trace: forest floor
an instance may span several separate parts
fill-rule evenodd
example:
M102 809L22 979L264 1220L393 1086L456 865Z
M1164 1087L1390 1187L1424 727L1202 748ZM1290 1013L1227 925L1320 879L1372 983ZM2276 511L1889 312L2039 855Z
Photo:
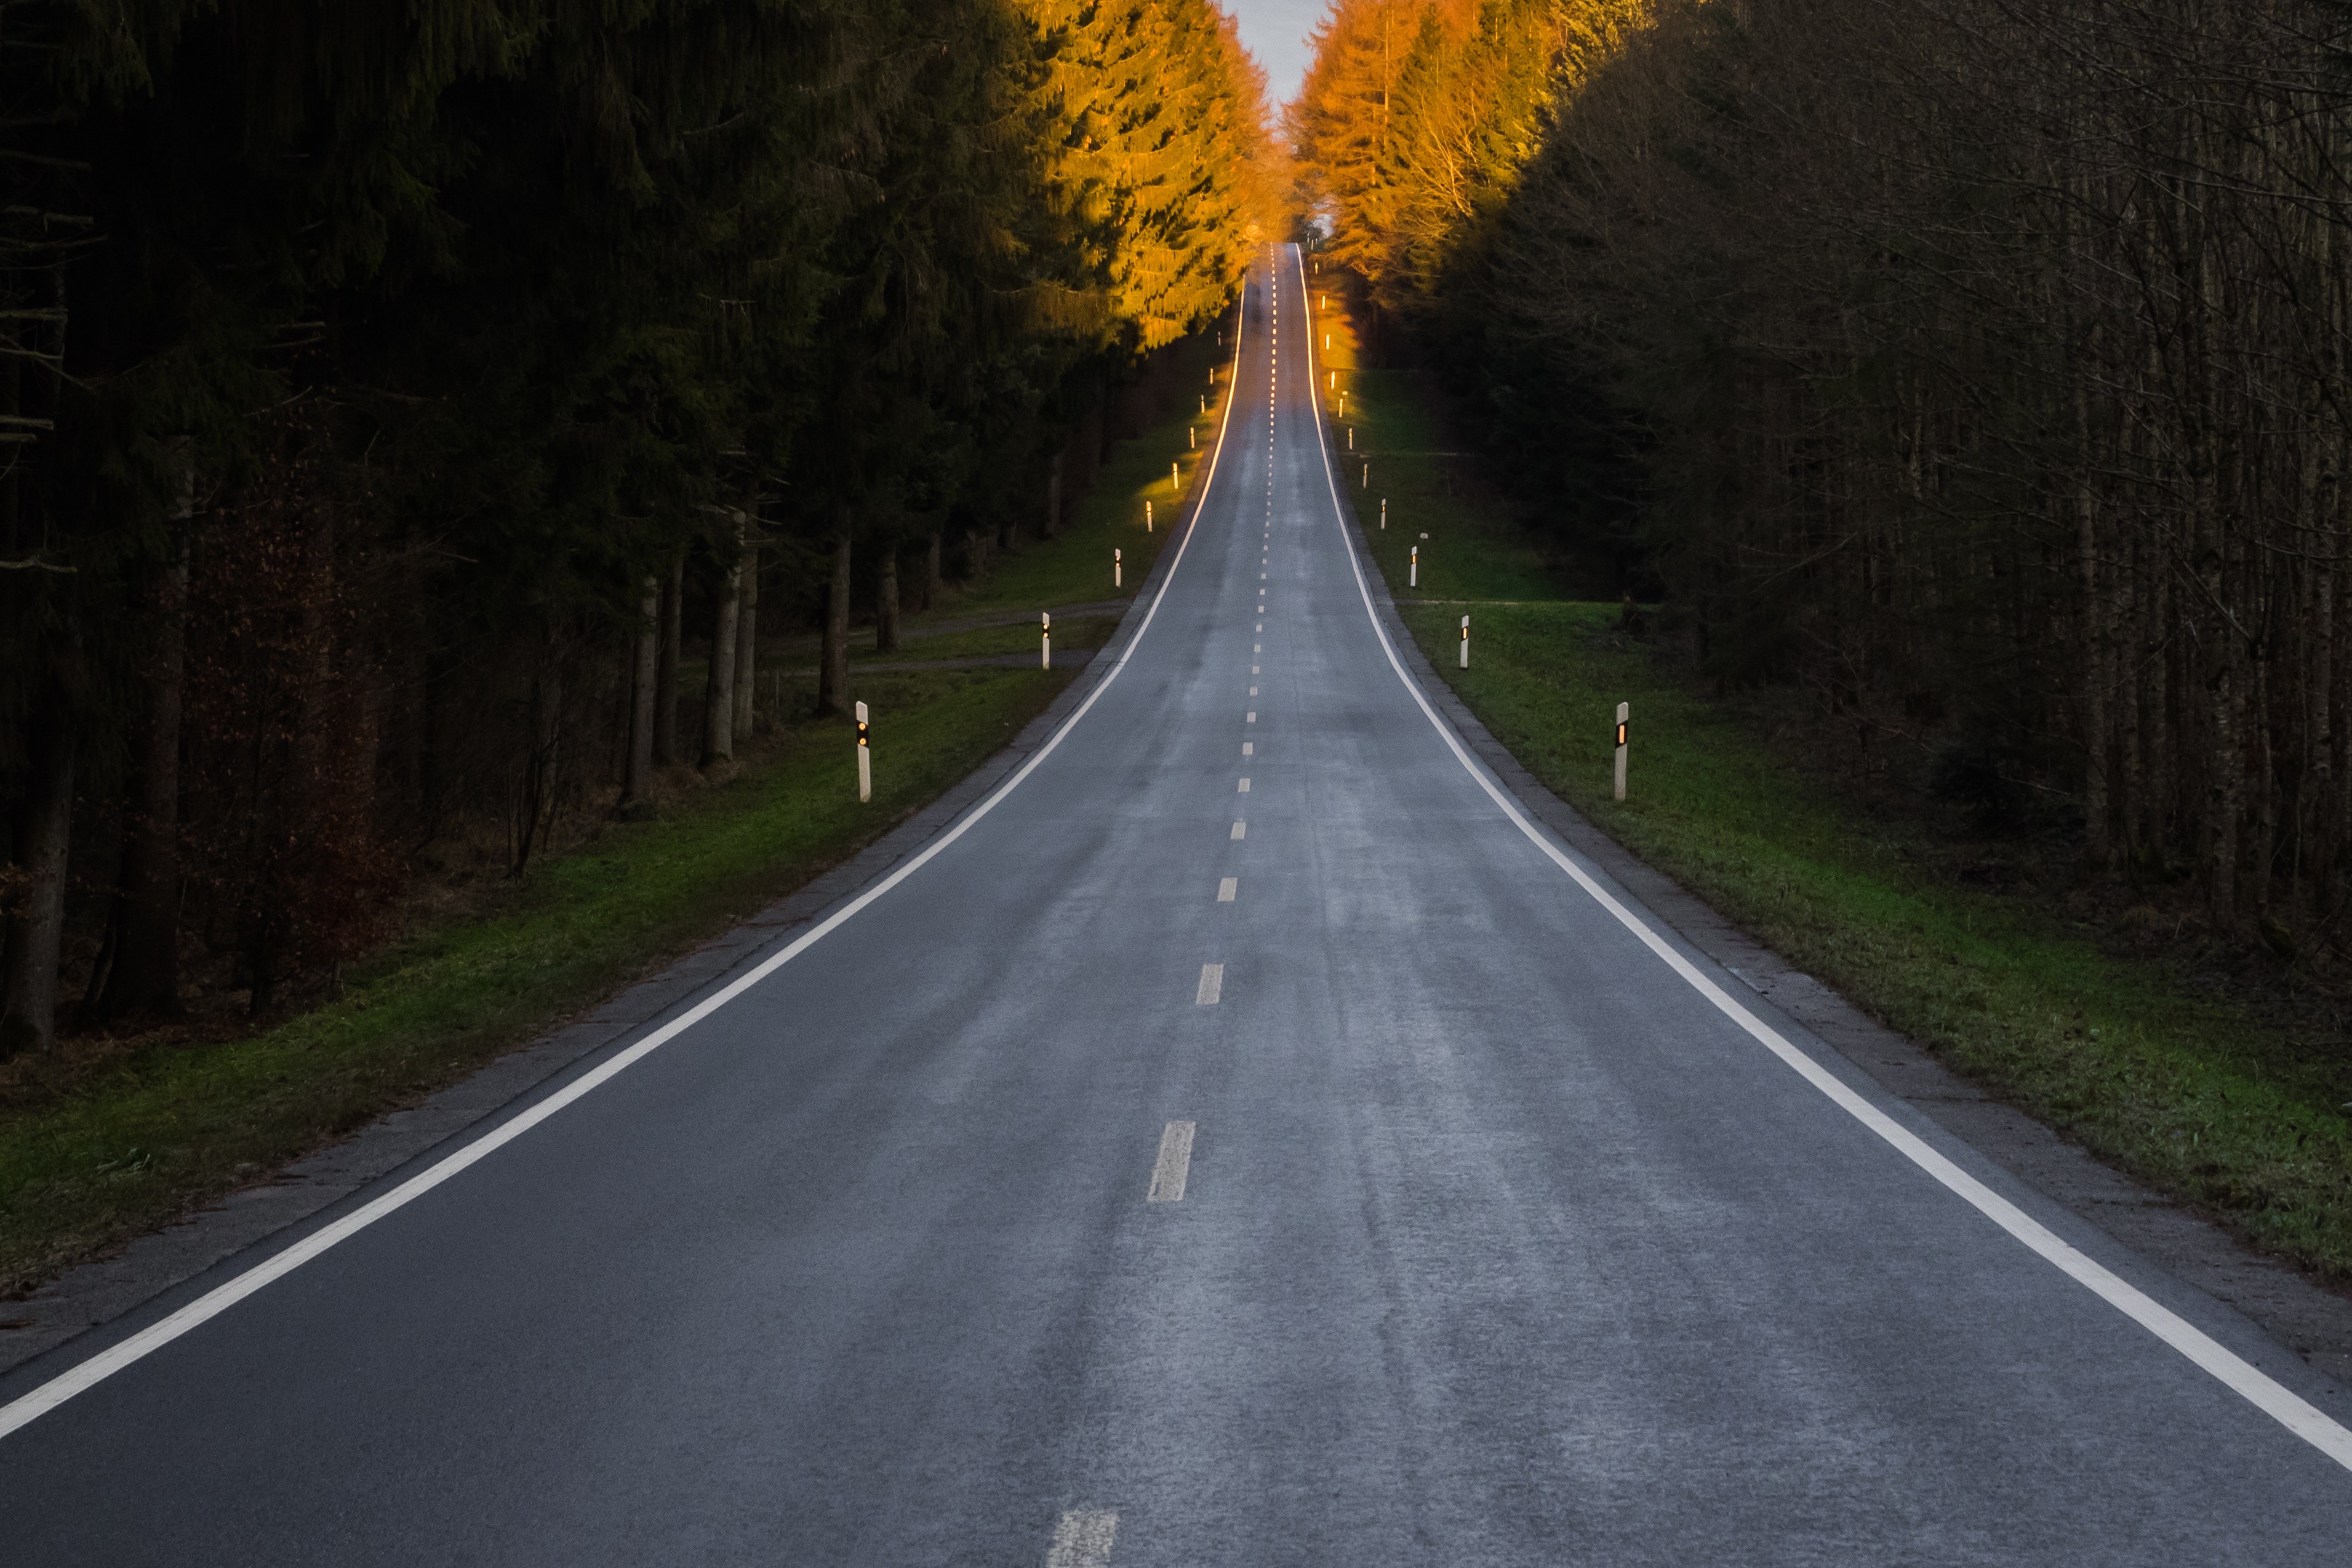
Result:
M1448 439L1444 402L1415 371L1360 370L1337 312L1331 358L1347 412L1333 420L1354 507L1402 617L1426 655L1483 724L1529 771L1602 831L1887 1026L2116 1166L2339 1286L2352 1280L2352 1072L2337 994L2251 939L2183 941L2163 890L2089 876L2065 843L1979 829L1955 810L1847 785L1815 716L1771 694L1718 697L1700 685L1688 654L1652 633L1656 609L1577 601L1566 591L1570 574ZM1612 799L1615 706L1631 703L1628 800ZM1460 620L1471 617L1471 668L1457 668Z
M8 1299L299 1159L386 1113L416 1103L506 1051L532 1040L807 883L929 803L1010 741L1073 677L1078 659L1046 669L971 667L972 659L1038 653L1038 612L1054 612L1056 653L1098 648L1150 572L1213 444L1222 380L1202 414L1194 390L1153 430L1117 444L1057 537L999 553L984 580L947 586L929 612L906 615L897 653L875 653L870 625L854 634L852 691L875 715L875 800L857 802L852 725L814 711L814 638L777 638L762 648L761 733L726 768L663 769L656 821L614 821L614 789L597 790L521 878L506 877L497 823L437 844L400 905L396 938L338 976L306 977L276 1022L255 1029L224 970L196 985L189 1023L131 1037L72 1036L56 1056L0 1066L0 1299ZM700 662L685 670L685 711L699 711ZM1123 553L1123 586L1112 586L1111 549ZM1198 370L1221 360L1213 346L1198 345Z

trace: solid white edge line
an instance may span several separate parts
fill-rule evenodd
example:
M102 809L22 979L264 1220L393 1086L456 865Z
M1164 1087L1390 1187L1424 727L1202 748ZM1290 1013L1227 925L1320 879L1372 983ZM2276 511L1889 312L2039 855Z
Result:
M1480 768L1403 666L1378 614L1336 490L1312 373L1308 374L1309 397L1317 401L1314 422L1334 514L1365 609L1391 668L1457 760L1523 834L1690 986L1836 1105L2021 1243L2340 1466L2352 1470L2352 1431L2103 1265L2099 1264L1927 1145L1738 1003L1540 833L1503 789ZM1303 296L1306 292L1303 260L1295 253ZM1310 373L1313 353L1311 330L1307 335Z
M440 1185L583 1097L748 991L929 862L993 810L1053 753L1124 670L1163 603L1197 528L1188 528L1143 619L1101 681L1037 752L982 802L901 865L817 925L735 980L583 1075L398 1186L212 1290L145 1328L0 1406L0 1439L196 1327ZM1196 526L1210 497L1237 396L1229 396L1192 518ZM1237 320L1234 368L1237 376L1245 333L1246 281Z

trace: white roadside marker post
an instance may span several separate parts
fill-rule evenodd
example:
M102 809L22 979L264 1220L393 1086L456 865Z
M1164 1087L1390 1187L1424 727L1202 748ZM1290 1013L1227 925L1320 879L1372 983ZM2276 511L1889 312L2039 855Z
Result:
M1181 490L1180 464L1176 461L1171 461L1171 489Z
M1148 534L1153 532L1153 504L1147 499L1146 507L1146 526Z
M1120 549L1114 548L1114 589L1123 587L1121 556Z
M1336 390L1336 369L1328 371L1328 386L1330 390Z
M1351 426L1347 431L1348 450L1351 452L1354 450L1354 433Z
M1205 396L1203 393L1200 399L1200 413L1205 416Z
M1627 753L1630 703L1622 702L1617 706L1616 716L1614 761L1614 800L1622 800L1626 798L1627 772Z
M870 733L867 705L861 701L855 704L859 791L860 803L870 803L871 790Z
M1460 626L1460 643L1459 667L1466 670L1470 664L1469 640L1470 618L1466 614L1462 617Z
M1411 548L1409 576L1409 586L1417 588L1418 545Z
M1388 501L1384 497L1381 501L1380 528L1381 531L1385 531L1388 509Z
M1197 427L1188 424L1188 450L1197 450Z
M1362 465L1362 476L1360 487L1369 488L1369 461Z
M1041 668L1051 669L1050 612L1041 612Z

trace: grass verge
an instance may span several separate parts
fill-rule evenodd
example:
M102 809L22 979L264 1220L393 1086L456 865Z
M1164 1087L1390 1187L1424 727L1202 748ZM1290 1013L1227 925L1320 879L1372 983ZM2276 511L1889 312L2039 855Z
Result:
M740 774L657 822L613 825L591 845L531 871L499 914L424 934L380 955L348 982L343 998L248 1039L191 1049L162 1045L112 1063L103 1078L0 1119L0 1289L14 1294L440 1086L798 886L941 792L1008 741L1069 679L1068 672L952 670L876 674L865 685L892 716L877 747L874 802L856 801L851 726L813 720L755 758Z
M1229 361L1212 341L1196 339L1181 350L1189 383L1168 415L1141 435L1118 443L1095 475L1090 488L1072 505L1055 538L1028 542L999 557L985 583L948 595L934 614L951 618L995 609L1037 609L1133 597L1147 579L1211 458L1228 387ZM1120 550L1123 584L1113 587L1112 550ZM1207 383L1212 366L1218 375L1214 388ZM1147 529L1146 505L1152 510Z
M1867 812L1812 785L1744 711L1704 697L1653 648L1620 630L1620 607L1566 601L1532 542L1496 508L1477 503L1442 440L1429 403L1406 372L1353 371L1344 342L1334 346L1360 464L1371 464L1371 484L1349 494L1408 629L1477 717L1532 773L1613 838L1872 1014L1935 1051L1944 1061L2147 1183L2221 1218L2251 1239L2339 1283L2352 1280L2352 1081L2338 1053L2315 1051L2245 1008L2200 995L2168 965L2116 955L2046 904L1957 884L1929 869L1940 860L1925 825ZM1611 799L1614 706L1633 704L1630 799ZM1472 669L1455 668L1460 616L1472 616ZM1419 586L1408 586L1407 550L1421 549Z
M349 977L341 998L242 1040L139 1045L83 1068L68 1061L37 1081L15 1083L0 1111L0 1296L16 1295L448 1083L801 885L946 789L1009 740L1073 675L1067 669L862 670L855 690L878 716L875 801L856 802L851 726L821 717L751 749L735 778L693 794L658 822L605 825L586 846L542 861L479 911L450 917L382 952ZM985 582L950 593L929 615L909 617L900 662L1034 651L1034 623L925 632L925 621L1131 598L1147 578L1210 454L1224 387L1207 390L1214 346L1196 343L1183 350L1200 386L1153 429L1117 445L1057 538L1007 551ZM1061 650L1100 647L1118 620L1097 613L1063 620L1054 629ZM1124 584L1112 585L1111 549L1122 551ZM793 659L790 642L769 656Z
M1223 417L1230 361L1212 340L1196 339L1179 348L1185 386L1171 413L1148 431L1116 444L1052 539L1024 540L999 555L983 580L948 586L929 610L902 616L899 649L888 654L877 653L870 624L852 632L853 695L864 695L860 665L1035 652L1037 612L1055 611L1055 644L1061 651L1099 648L1116 632L1117 616L1061 616L1060 607L1132 600L1148 578L1208 467ZM762 653L801 674L772 677L806 688L817 656L818 640L812 635L782 641ZM972 617L1019 614L1016 623L972 627ZM1212 366L1218 371L1214 387L1207 381ZM1114 579L1113 550L1121 558Z

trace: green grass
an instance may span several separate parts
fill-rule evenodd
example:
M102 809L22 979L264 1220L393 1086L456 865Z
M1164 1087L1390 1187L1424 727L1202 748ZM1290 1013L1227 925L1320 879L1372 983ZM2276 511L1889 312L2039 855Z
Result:
M2047 905L1961 886L1939 873L1925 824L1874 816L1809 783L1742 710L1705 698L1650 646L1621 632L1619 606L1566 601L1516 526L1448 493L1440 460L1404 455L1442 449L1414 385L1402 373L1343 374L1360 445L1371 448L1373 485L1352 497L1396 596L1480 601L1399 607L1423 650L1478 717L1528 769L1613 838L1725 913L1791 961L1957 1068L2149 1184L2221 1216L2253 1240L2340 1281L2352 1277L2352 1076L2243 1009L2195 993L2168 967L2108 951ZM1629 800L1611 799L1614 706L1632 703ZM1403 550L1425 529L1421 587L1406 588ZM1455 669L1459 617L1472 615L1473 669ZM1378 532L1378 499L1391 497L1389 534Z
M1359 483L1348 493L1363 520L1371 552L1398 596L1448 600L1550 601L1559 599L1559 590L1533 550L1514 538L1496 538L1493 524L1459 497L1463 484L1447 481L1469 466L1465 458L1423 455L1448 449L1446 440L1417 400L1405 393L1405 372L1341 371L1342 381L1351 388L1340 440L1352 426L1359 450L1345 461L1344 476ZM1420 550L1419 586L1408 586L1410 551ZM1371 468L1370 488L1360 484L1367 461ZM1387 528L1381 528L1381 500L1388 506Z
M1070 507L1055 539L1028 542L999 557L985 583L950 597L937 613L958 616L997 608L1040 608L1132 597L1146 580L1212 453L1227 387L1228 361L1209 340L1196 340L1181 349L1188 378L1170 414L1149 431L1116 444L1085 495ZM1123 553L1123 588L1112 587L1112 549ZM1170 462L1181 465L1182 489L1171 486ZM1211 390L1206 380L1212 364L1217 366L1218 385ZM1146 532L1145 503L1154 508L1154 527ZM1198 445L1187 447L1187 428L1198 432ZM1205 394L1208 413L1198 412Z

